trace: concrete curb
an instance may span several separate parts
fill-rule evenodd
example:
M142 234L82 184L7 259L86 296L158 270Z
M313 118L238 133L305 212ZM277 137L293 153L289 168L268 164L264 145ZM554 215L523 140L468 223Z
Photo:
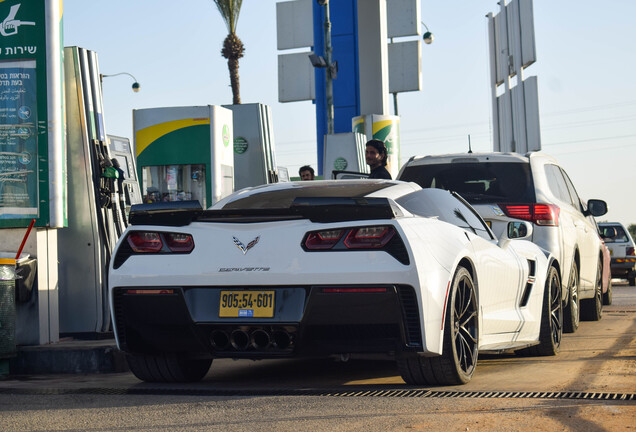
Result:
M114 340L84 341L72 340L54 344L35 346L19 346L16 357L10 359L9 366L11 375L48 374L102 373L108 373L125 372L129 370L124 353L118 350Z

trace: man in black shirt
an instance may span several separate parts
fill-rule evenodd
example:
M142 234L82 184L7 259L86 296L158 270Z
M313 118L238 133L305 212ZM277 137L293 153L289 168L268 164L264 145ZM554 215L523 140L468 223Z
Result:
M304 165L306 166L302 166L299 170L299 175L301 179L301 181L314 180L315 176L315 172L313 168L308 165Z
M393 179L386 168L388 155L387 150L383 142L375 139L367 141L365 154L366 162L371 169L370 174L368 178L373 179Z

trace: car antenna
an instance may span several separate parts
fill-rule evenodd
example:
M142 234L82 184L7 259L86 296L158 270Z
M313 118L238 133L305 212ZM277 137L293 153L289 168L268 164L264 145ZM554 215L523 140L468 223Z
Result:
M473 153L472 151L470 138L470 134L468 134L468 140L469 148L468 152L469 154Z

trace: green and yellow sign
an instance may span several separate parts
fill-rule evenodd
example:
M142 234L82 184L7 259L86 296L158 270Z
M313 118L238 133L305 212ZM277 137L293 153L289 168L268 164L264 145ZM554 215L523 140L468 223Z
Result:
M49 134L47 104L48 97L47 82L47 43L45 8L47 0L0 0L0 228L27 226L32 219L36 219L36 225L45 226L49 224ZM58 52L59 60L62 54Z

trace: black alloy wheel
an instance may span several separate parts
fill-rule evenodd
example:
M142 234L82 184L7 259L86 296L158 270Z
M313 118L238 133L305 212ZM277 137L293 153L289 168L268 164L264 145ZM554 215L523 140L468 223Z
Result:
M570 273L568 291L568 302L564 314L564 331L567 333L574 333L578 329L580 321L580 313L579 308L580 304L579 295L579 280L578 267L575 261L573 262Z
M405 352L400 354L397 359L398 367L402 377L407 384L420 385L457 385L464 384L470 381L477 365L479 338L479 322L477 297L476 288L470 273L465 267L458 267L450 287L444 321L443 348L442 355L434 357L421 357L417 353Z
M552 267L549 278L550 308L550 327L552 344L555 346L555 351L549 355L554 355L559 351L563 330L563 315L561 282L560 280L559 273L556 268Z
M457 282L449 303L453 307L449 309L450 321L450 331L453 348L453 352L454 360L458 368L458 373L462 382L467 382L471 378L477 363L478 349L478 320L476 294L474 285L470 274L466 269L462 268L460 272L456 276Z
M539 344L515 352L518 354L528 356L551 356L555 355L559 352L563 329L563 308L561 288L561 283L559 273L554 266L550 266L547 276L544 292L539 340Z

